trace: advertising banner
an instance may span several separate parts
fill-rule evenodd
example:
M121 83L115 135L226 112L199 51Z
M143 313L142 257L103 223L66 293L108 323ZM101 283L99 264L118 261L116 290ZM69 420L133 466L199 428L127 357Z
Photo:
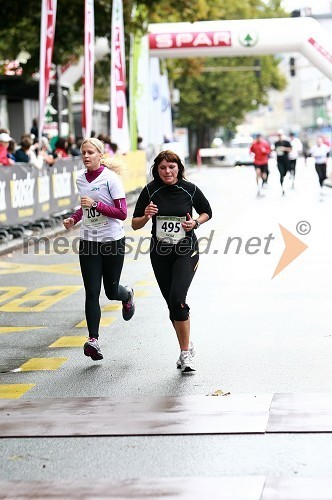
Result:
M41 11L40 47L39 81L39 125L38 123L39 131L39 143L41 140L45 119L45 112L46 100L49 94L50 78L52 61L54 42L55 28L56 16L57 0L42 0Z
M116 143L121 153L127 153L130 149L130 143L126 94L126 79L125 56L124 34L123 11L122 0L113 0L112 11L112 29L111 52L111 100L110 104L111 114L111 135L112 141Z
M84 168L80 159L74 160L57 160L56 166L51 169L47 166L40 169L33 168L25 164L18 163L11 167L4 167L0 166L0 226L8 226L33 222L39 219L58 214L71 209L79 204L78 195L76 185L76 178L79 172Z
M84 96L83 101L82 124L84 138L91 137L93 106L94 84L94 36L95 32L94 25L94 4L93 0L85 0L85 13L84 36Z

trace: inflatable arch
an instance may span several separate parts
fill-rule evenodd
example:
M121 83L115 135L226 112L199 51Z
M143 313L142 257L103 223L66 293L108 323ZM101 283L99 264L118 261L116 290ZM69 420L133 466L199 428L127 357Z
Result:
M138 66L137 87L141 88L136 98L136 111L139 133L144 139L144 147L150 144L159 145L164 142L164 136L171 136L166 131L172 127L169 99L161 94L161 84L158 59L165 58L253 56L279 54L287 52L299 52L328 78L332 81L332 37L315 19L307 17L294 18L254 19L223 21L212 21L189 23L166 23L149 25L148 34L142 41L142 52ZM70 87L82 77L83 65L83 57L78 64L66 68L61 76L61 83ZM95 50L95 60L102 59L110 50L106 38L96 39Z
M287 52L297 52L301 53L326 76L332 80L332 37L315 19L308 17L294 18L254 19L224 21L212 21L189 23L166 23L149 25L149 52L151 57L168 58L201 57L223 57L268 55ZM69 86L73 85L82 77L83 67L83 58L76 64L65 68L61 76L61 82ZM96 39L95 50L95 59L99 60L109 53L109 47L106 38Z
M304 56L326 76L332 80L332 37L315 19L307 17L299 18L252 19L228 21L212 21L189 23L173 23L153 24L149 26L149 44L150 56L162 58L210 57L224 57L265 55L288 52L299 52Z

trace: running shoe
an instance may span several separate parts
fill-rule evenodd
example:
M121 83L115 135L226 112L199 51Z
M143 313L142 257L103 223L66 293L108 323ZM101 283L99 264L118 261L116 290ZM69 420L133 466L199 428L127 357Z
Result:
M94 361L103 359L103 356L97 339L95 338L88 338L87 342L84 345L84 352L85 356L90 357Z
M184 373L191 372L196 370L193 359L193 357L190 353L190 351L182 351L180 356L181 362L181 372Z
M129 321L133 316L135 312L134 294L134 290L132 288L126 287L125 287L127 290L129 294L129 298L127 302L122 302L122 314L123 318L125 321Z
M189 348L189 352L192 357L194 357L196 353L194 349L194 346L192 341L190 341ZM180 369L181 367L181 352L180 355L176 363L177 368Z

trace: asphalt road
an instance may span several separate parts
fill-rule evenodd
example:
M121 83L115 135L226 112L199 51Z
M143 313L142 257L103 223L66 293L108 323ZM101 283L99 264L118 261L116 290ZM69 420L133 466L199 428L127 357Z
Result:
M99 336L105 360L95 363L83 355L81 346L86 334L84 323L84 295L76 250L78 231L74 230L51 241L49 249L30 247L28 252L20 249L0 258L1 285L0 290L0 401L6 400L5 385L28 384L19 399L96 397L141 398L196 395L206 396L217 390L234 394L294 393L332 394L331 261L332 233L332 189L326 187L322 196L314 167L300 159L295 189L286 178L286 196L281 195L276 167L272 162L269 184L264 197L256 197L255 172L251 167L223 168L205 167L191 170L190 180L198 185L209 199L213 210L213 219L199 229L202 253L199 267L187 298L191 309L192 337L195 343L197 371L192 377L183 376L175 367L178 349L164 302L154 279L147 253L149 227L135 233L130 229L130 217L125 223L129 246L121 282L135 287L137 312L130 322L123 322L120 309L112 309L103 292L101 298L103 325ZM319 433L313 434L256 434L58 438L4 438L0 440L0 480L62 480L98 478L122 479L155 477L228 476L313 477L330 476L332 472L332 434ZM309 247L271 280L285 246L280 225Z

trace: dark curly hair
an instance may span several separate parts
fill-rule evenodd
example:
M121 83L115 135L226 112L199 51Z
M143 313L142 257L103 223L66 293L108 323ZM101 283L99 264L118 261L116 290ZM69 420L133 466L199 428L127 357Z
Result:
M153 164L151 168L151 173L155 181L156 180L161 180L158 171L158 167L160 163L164 160L168 162L176 163L178 166L178 180L185 179L185 168L179 156L174 152L170 150L166 150L159 153L155 159Z

